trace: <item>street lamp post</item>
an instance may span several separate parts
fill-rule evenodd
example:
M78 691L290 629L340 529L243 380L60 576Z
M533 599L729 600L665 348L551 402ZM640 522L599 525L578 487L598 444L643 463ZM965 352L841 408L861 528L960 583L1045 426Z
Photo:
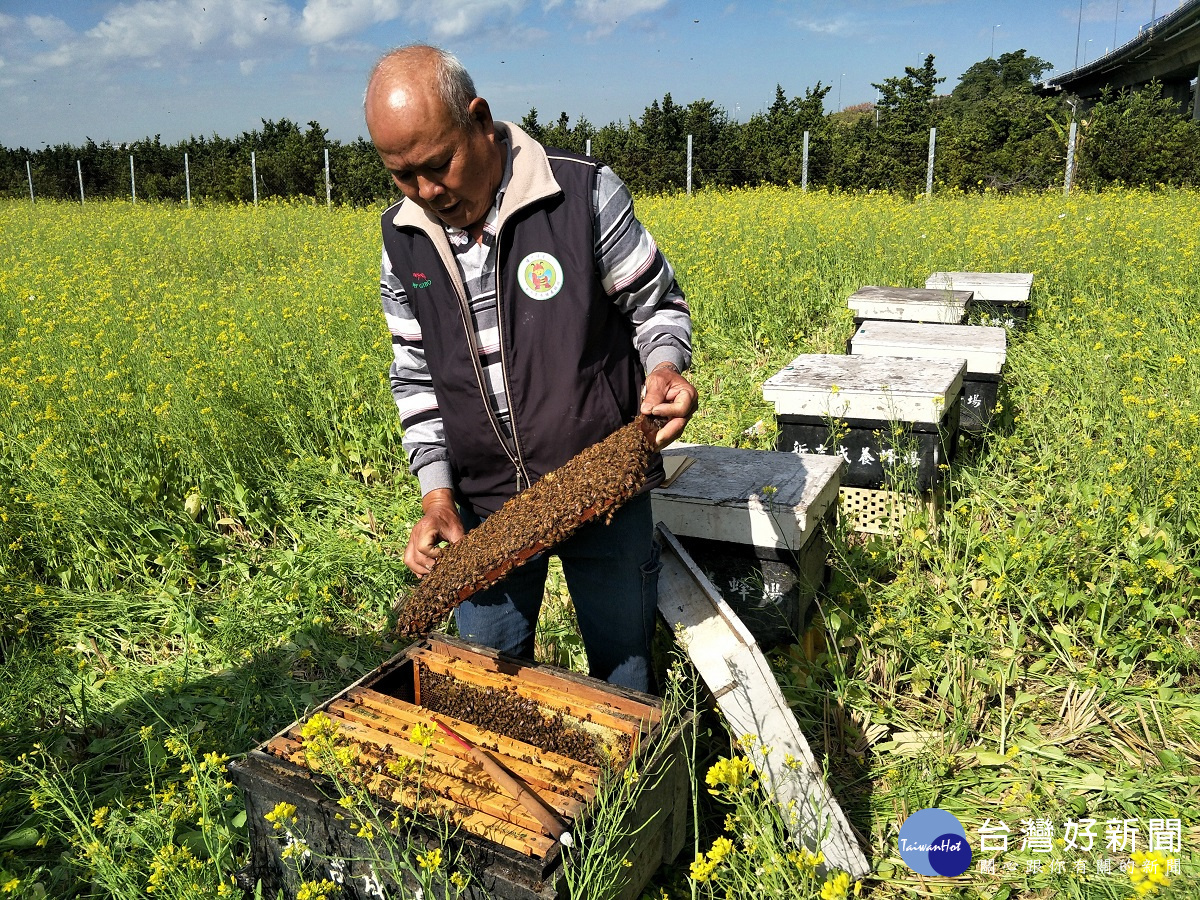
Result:
M844 79L845 73L841 73L839 80L838 106L839 112L842 110L842 87Z
M1001 26L998 24L991 27L991 48L989 58L994 58L994 44L995 30Z

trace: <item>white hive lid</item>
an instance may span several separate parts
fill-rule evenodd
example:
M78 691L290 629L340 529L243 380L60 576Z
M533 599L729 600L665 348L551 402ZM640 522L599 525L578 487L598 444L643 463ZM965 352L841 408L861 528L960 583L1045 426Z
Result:
M675 534L771 549L799 550L805 547L838 496L842 458L702 445L674 445L663 452L665 458L685 456L695 460L668 485L652 491L653 516Z
M926 359L966 359L968 374L1000 374L1005 363L1007 333L1003 327L916 323L889 321L864 321L851 340L851 352L856 355L871 356L905 356Z
M977 272L933 272L926 281L926 287L931 289L954 290L969 290L974 292L974 300L979 301L1003 303L1028 303L1034 278L1033 273Z
M859 289L847 299L848 306L859 318L904 321L947 323L959 323L965 318L967 305L972 296L971 291L873 286L867 286Z
M943 419L949 406L958 399L966 369L966 359L929 360L897 357L812 354L800 356L765 382L763 388L764 399L775 404L776 415L792 415L821 418L937 424Z

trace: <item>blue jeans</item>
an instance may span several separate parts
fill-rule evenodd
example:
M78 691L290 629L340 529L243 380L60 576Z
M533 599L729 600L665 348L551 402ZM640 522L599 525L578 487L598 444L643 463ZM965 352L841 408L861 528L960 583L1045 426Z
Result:
M560 558L589 662L590 674L613 684L646 692L652 689L650 650L657 607L659 552L653 538L653 521L649 493L635 497L617 511L607 526L602 519L590 521L552 551ZM533 659L535 627L542 603L550 553L542 551L495 584L476 593L458 606L454 614L460 636L513 656ZM459 510L468 531L482 521L469 507Z

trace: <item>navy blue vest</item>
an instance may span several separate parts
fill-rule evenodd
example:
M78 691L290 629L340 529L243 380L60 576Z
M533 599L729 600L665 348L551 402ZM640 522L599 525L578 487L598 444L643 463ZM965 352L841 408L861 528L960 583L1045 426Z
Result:
M481 515L493 512L515 493L628 422L637 414L644 375L634 345L631 325L605 293L596 268L592 192L597 173L595 161L555 151L549 162L562 193L528 205L503 223L499 232L497 283L501 349L515 444L508 448L495 431L474 345L469 312L460 302L454 286L459 274L448 272L430 238L418 229L397 227L388 216L383 220L383 240L395 274L404 285L423 334L423 345L443 421L458 494ZM560 264L551 273L526 257L547 254ZM534 296L521 287L522 277Z

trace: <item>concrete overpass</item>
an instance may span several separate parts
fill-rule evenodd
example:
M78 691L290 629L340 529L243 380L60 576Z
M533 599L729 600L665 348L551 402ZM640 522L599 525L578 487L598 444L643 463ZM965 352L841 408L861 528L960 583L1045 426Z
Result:
M1193 119L1200 120L1200 0L1188 0L1175 10L1142 27L1136 37L1101 57L1043 82L1042 88L1048 92L1061 91L1076 95L1085 100L1097 100L1104 87L1137 89L1156 79L1163 83L1163 96L1173 98L1185 113L1191 105Z

